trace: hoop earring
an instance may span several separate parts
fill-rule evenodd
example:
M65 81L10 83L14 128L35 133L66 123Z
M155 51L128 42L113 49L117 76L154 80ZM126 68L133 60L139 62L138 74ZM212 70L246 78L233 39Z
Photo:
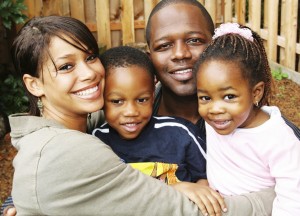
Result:
M42 118L43 114L43 104L40 98L38 98L37 102L37 106L40 112L40 115Z
M259 102L257 100L255 103L256 108L257 107L259 107Z

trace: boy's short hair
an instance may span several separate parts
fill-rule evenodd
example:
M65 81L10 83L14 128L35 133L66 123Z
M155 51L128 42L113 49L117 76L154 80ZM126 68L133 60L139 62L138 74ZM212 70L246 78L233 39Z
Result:
M153 65L151 60L147 54L139 49L128 46L119 46L117 47L111 48L106 51L101 55L100 54L100 59L105 69L106 75L107 76L109 75L110 71L110 69L115 68L126 67L137 66L145 69L148 73L151 78L154 82L155 69Z

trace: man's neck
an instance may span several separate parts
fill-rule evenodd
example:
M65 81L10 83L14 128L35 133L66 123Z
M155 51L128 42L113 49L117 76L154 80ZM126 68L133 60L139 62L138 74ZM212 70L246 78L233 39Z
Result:
M163 90L158 111L158 115L177 116L188 120L195 124L196 124L200 117L198 110L197 95L180 97L178 95L164 94Z

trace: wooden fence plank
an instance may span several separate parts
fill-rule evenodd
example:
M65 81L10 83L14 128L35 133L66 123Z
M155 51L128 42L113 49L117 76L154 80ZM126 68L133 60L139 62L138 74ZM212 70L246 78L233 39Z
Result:
M279 0L274 0L271 2L269 2L268 7L268 19L269 23L268 28L268 33L267 50L267 54L269 59L276 62L277 54L277 41L278 23L278 10Z
M260 34L261 16L261 0L250 0L249 3L249 22L252 27L252 31L253 30L259 34Z
M144 9L145 21L145 25L147 24L149 16L152 10L157 3L157 1L155 0L144 0Z
M280 27L280 33L279 31L280 36L284 37L284 35L286 31L286 22L287 20L285 19L286 15L286 1L281 1L281 7L280 22L281 20ZM285 48L281 47L280 46L279 53L280 57L279 61L280 63L284 63L285 61L286 56L285 55ZM284 47L285 45L285 40L284 42Z
M134 15L133 0L121 0L121 5L122 10L121 15L122 31L123 35L122 34L123 45L128 43L132 43L135 41L134 26Z
M224 13L224 20L225 24L227 22L232 22L233 15L232 14L232 0L225 0L224 5L225 3L224 8L225 6Z
M208 0L207 2L206 0L204 5L207 10L209 13L215 25L217 21L217 17L216 8L217 0Z
M110 48L111 46L111 31L110 27L109 10L109 0L95 0L96 2L96 15L97 29L97 33L98 43L104 45L106 45L106 48Z
M70 0L70 4L71 16L83 22L85 22L85 18L84 5L84 0Z
M286 32L285 36L286 40L286 50L285 48L286 53L286 57L285 66L289 67L290 68L295 69L295 65L296 57L295 53L296 49L297 26L297 16L298 4L298 0L290 0L290 4L286 4Z
M240 1L235 1L235 2L237 9L237 21L240 25L241 24L245 23L245 13L246 15L245 10L246 0L238 0Z

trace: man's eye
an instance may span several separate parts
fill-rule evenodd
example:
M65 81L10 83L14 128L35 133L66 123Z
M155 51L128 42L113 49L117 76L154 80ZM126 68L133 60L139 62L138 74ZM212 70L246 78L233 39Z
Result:
M197 38L193 38L191 39L190 39L186 42L189 44L201 44L206 43L202 40L204 39Z
M158 45L155 49L155 51L164 50L165 50L171 47L171 44L169 43L163 43L165 44Z
M232 99L236 98L236 96L231 94L227 95L223 98L226 100L232 100Z

